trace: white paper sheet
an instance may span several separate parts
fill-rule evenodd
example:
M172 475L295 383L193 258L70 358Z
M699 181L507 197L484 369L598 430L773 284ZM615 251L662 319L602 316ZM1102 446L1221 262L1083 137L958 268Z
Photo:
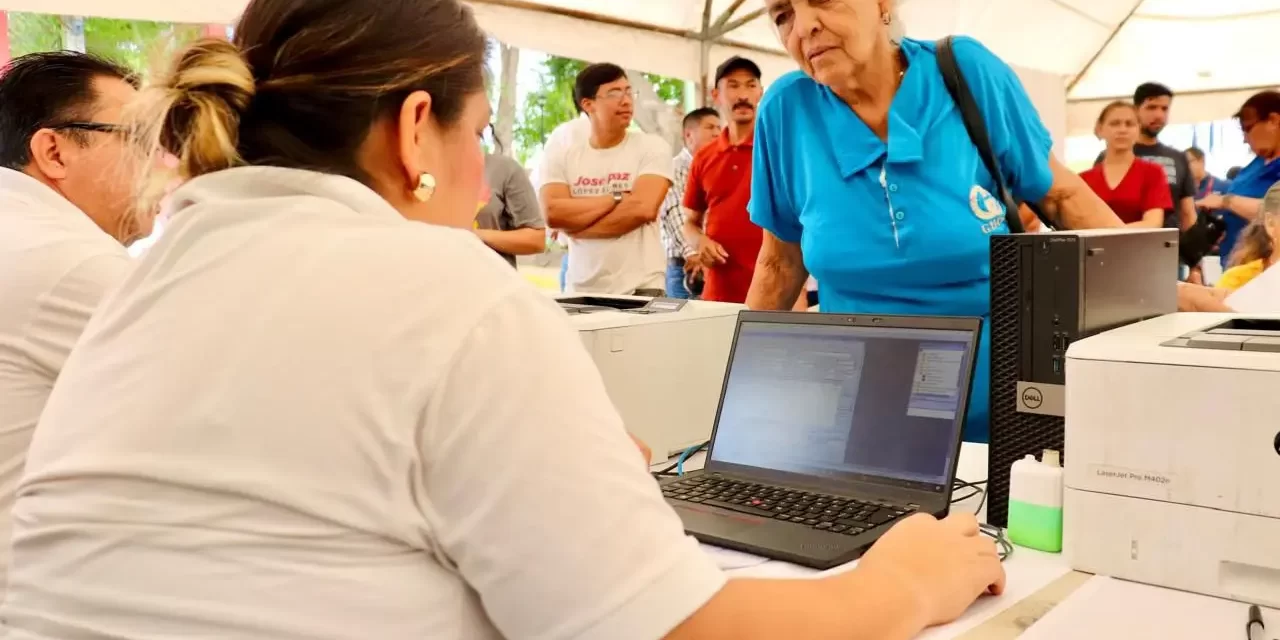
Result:
M1094 577L1037 622L1022 635L1020 640L1131 640L1137 638L1150 638L1162 640L1198 640L1244 638L1248 606L1242 603L1103 577ZM1280 612L1268 609L1264 614L1270 636L1280 627Z
M1242 313L1280 313L1280 269L1274 268L1268 268L1262 273L1228 296L1225 300L1225 304L1233 310Z
M735 571L758 566L768 563L768 559L754 555L704 544L700 548L716 562L717 566L723 571L730 572L733 576Z

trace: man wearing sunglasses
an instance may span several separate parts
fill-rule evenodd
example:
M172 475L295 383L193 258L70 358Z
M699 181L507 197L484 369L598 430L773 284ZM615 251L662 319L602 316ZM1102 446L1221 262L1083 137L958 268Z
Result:
M47 398L71 350L100 300L126 275L131 263L124 244L150 233L150 216L136 217L131 210L133 179L125 159L128 143L120 124L121 109L136 93L128 71L112 63L78 53L58 52L23 56L6 65L0 77L0 538L9 538L9 515L30 439ZM7 566L8 544L0 548L0 585Z

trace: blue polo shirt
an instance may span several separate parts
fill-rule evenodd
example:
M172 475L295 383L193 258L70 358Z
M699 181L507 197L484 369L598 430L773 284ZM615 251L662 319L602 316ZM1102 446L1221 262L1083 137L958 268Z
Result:
M1263 198L1270 187L1280 181L1280 162L1274 161L1269 163L1256 156L1232 181L1226 193L1249 198ZM1225 234L1219 245L1219 252L1224 268L1228 267L1228 262L1241 233L1248 224L1248 220L1228 211L1223 214L1226 229Z
M1218 178L1212 175L1207 175L1200 182L1197 188L1196 199L1201 199L1210 194L1223 194L1227 193L1231 185L1231 181L1226 179Z
M909 66L889 111L888 142L882 141L831 91L797 70L772 83L759 107L753 162L752 195L749 210L753 221L783 241L801 244L806 269L818 280L823 312L980 316L989 321L989 236L1007 232L1003 206L993 196L994 186L945 87L937 63L934 43L905 39L901 45ZM1052 141L1022 85L1009 66L972 38L956 37L952 49L983 114L996 155L1012 191L1023 200L1040 202L1053 183L1049 162ZM985 322L965 431L966 440L984 442L989 439L989 322Z

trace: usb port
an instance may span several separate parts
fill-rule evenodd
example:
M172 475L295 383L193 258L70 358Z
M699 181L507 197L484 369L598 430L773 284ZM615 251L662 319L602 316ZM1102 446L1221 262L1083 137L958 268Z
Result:
M1065 342L1064 338L1060 335L1054 335L1052 342L1053 346L1053 350L1057 352L1062 352L1065 348Z
M1063 370L1063 363L1062 358L1058 356L1053 356L1052 361L1053 372L1056 376L1062 374Z

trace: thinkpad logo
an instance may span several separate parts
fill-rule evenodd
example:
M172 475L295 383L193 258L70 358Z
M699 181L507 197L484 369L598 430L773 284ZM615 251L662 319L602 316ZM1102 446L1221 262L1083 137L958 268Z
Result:
M1044 400L1043 395L1039 389L1034 387L1028 387L1023 390L1021 398L1025 407L1029 409L1037 409L1041 407Z

